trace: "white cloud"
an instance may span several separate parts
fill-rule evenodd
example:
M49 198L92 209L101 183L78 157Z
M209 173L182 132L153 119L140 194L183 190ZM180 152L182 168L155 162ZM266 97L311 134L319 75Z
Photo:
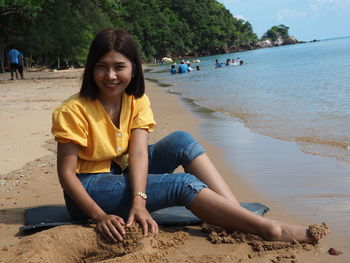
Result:
M342 5L350 2L349 0L315 0L315 3L324 4L331 4Z
M237 19L241 19L245 21L247 21L249 20L242 15L238 14L233 16Z
M321 9L328 8L326 9L335 8L343 8L350 5L350 0L313 0L309 7L312 12L317 12Z
M220 2L224 4L236 3L242 1L240 0L221 0Z
M310 4L309 7L312 13L313 11L314 13L319 11L319 6L316 4Z
M286 19L298 19L306 17L309 14L305 11L301 11L290 9L282 9L284 10L279 10L276 15L276 17L278 21L282 21Z

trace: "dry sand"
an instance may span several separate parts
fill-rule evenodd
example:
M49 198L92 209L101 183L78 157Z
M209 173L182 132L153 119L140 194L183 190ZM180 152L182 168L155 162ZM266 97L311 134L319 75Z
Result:
M54 72L26 72L27 79L22 81L8 81L9 74L0 74L0 118L1 122L0 137L0 166L2 170L0 177L0 262L159 262L350 262L350 256L346 251L341 255L335 256L328 253L332 245L335 249L342 246L335 237L322 239L321 243L313 245L304 245L296 243L274 242L264 242L255 236L229 232L221 229L195 226L179 227L161 227L160 234L156 237L151 236L143 238L138 227L134 227L124 242L117 244L110 244L94 232L93 226L61 226L28 236L22 236L18 231L24 222L24 209L32 207L53 204L63 204L62 191L56 175L55 152L55 143L50 133L51 119L51 111L61 101L79 90L81 70ZM267 216L282 220L298 223L304 221L284 212L271 200L251 188L221 160L223 159L219 150L198 137L197 128L199 121L187 110L176 96L151 83L147 83L147 94L149 95L158 125L151 137L151 143L172 131L179 130L187 130L200 140L240 201L259 201L270 206L271 210ZM317 233L313 227L309 232Z

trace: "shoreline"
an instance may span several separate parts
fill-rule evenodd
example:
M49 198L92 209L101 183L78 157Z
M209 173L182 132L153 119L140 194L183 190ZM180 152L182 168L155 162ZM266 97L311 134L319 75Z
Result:
M208 150L208 154L228 184L239 201L261 202L270 207L270 211L265 216L281 220L306 225L312 223L322 223L322 213L327 213L327 211L314 210L308 210L310 215L306 215L301 211L297 212L297 206L294 205L285 198L281 200L268 193L262 188L258 189L257 186L252 184L245 175L246 171L237 169L234 165L238 161L233 161L224 156L227 152L221 140L221 145L214 139L209 139L212 133L203 131L213 117L209 117L208 111L215 114L223 115L221 124L229 118L234 128L239 130L238 133L243 133L249 136L259 137L260 142L264 147L273 146L272 154L267 153L270 158L270 164L273 171L273 159L271 163L271 158L277 158L280 150L284 154L298 158L297 163L301 161L307 155L311 162L323 163L322 159L329 159L328 157L324 157L312 155L302 152L293 142L280 140L267 136L254 133L244 126L244 124L238 120L228 117L224 114L213 111L193 103L192 100L182 97L182 94L168 91L165 86L158 82L152 82L166 93L176 98L188 113L192 115L195 126L188 126L190 131L204 146ZM345 251L349 249L347 242L340 234L343 226L337 228L337 231L332 232L332 228L330 229L332 234L326 237L327 243L331 246L335 246ZM286 155L281 156L277 159L287 159ZM336 160L330 160L336 166ZM312 199L314 196L307 196L306 198ZM254 158L256 154L249 153ZM330 225L336 227L335 223ZM308 165L304 163L304 168ZM220 119L219 116L214 118ZM328 167L327 171L332 168ZM293 189L284 189L289 190L293 191ZM277 155L275 151L277 148ZM239 145L238 142L235 146Z
M51 137L46 136L51 124L46 119L37 117L42 123L44 132L32 134L37 143L29 143L32 154L48 140L44 148L47 154L43 154L39 157L27 154L21 150L22 141L17 139L17 133L24 132L15 128L11 130L11 137L3 137L0 145L7 144L6 140L11 141L17 157L23 156L29 162L25 165L20 162L15 162L9 173L2 173L0 177L6 184L0 186L0 251L4 246L18 245L23 237L17 235L18 229L23 223L23 215L24 209L35 206L53 204L63 204L62 190L59 184L55 169L55 155L51 153L55 151L55 143ZM267 205L271 208L266 216L302 224L303 220L278 208L280 204L267 198L266 194L258 192L244 181L242 177L228 165L221 150L203 138L200 132L201 119L195 116L175 94L168 93L165 89L146 81L146 91L150 98L157 123L155 131L151 134L150 143L158 140L169 133L176 130L186 130L190 132L201 142L237 197L241 201L258 201ZM233 262L239 258L253 262L262 262L258 259L262 257L267 260L274 259L279 255L295 255L300 262L346 262L347 256L332 257L326 252L331 245L339 249L339 241L333 241L328 237L321 241L320 246L310 251L306 251L298 249L290 251L280 250L258 255L244 246L240 256L236 254L243 247L235 247L225 244L212 244L197 230L184 229L191 234L188 240L169 249L167 259L180 259L176 262ZM78 90L79 72L74 73L76 78L65 78L71 73L63 73L59 76L51 72L45 73L58 78L27 79L23 81L5 82L4 91L6 88L6 98L11 104L13 108L13 118L17 118L17 113L23 110L23 114L34 115L38 110L50 115L54 106ZM70 228L61 227L54 230L63 235L69 235ZM25 100L17 96L26 92L33 99ZM9 123L6 129L13 125L21 125L17 123ZM40 233L51 233L49 230ZM247 256L252 255L251 261Z
M290 214L301 217L304 222L312 220L326 221L332 223L337 229L338 235L342 234L347 238L347 233L343 233L346 223L334 220L337 215L333 215L329 218L330 207L336 203L350 197L347 193L337 193L331 183L331 177L336 173L343 178L348 176L349 167L337 159L303 152L295 142L282 140L269 136L256 133L245 126L243 122L237 119L220 112L216 112L210 109L201 106L179 93L170 92L178 97L193 115L200 120L199 135L208 143L214 145L221 154L229 170L234 170L233 177L238 177L254 191L258 193L268 202L277 203L280 209L295 211ZM309 185L309 190L306 194L302 189L297 189L302 180L314 185ZM324 210L311 204L322 199ZM297 210L305 207L310 210L310 215L306 215ZM224 130L228 136L221 137L223 133L215 134L219 130ZM287 203L292 199L298 204ZM325 179L327 184L318 179ZM267 181L274 177L273 182ZM318 188L325 191L320 193ZM281 190L276 191L276 187Z

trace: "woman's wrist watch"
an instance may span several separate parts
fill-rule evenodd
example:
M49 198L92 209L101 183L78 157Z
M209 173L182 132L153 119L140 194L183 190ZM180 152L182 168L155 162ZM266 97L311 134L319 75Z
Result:
M144 192L137 192L133 194L133 197L138 196L139 196L143 199L146 200L147 198L147 194Z

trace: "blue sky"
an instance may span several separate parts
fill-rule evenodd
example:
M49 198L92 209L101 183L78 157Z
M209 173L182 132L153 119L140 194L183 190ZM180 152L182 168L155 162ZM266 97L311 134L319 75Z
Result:
M315 39L324 39L336 37L350 36L350 0L217 0L224 5L236 17L241 18L248 21L252 24L254 31L259 37L274 25L278 25L283 24L289 27L289 31L290 35L294 36L299 40L307 41Z

